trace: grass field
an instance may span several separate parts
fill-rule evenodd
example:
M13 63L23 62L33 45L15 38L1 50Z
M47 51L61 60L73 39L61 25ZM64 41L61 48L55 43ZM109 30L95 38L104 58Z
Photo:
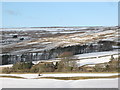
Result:
M42 77L38 79L44 78L47 79L52 79L65 80L76 80L89 79L98 79L111 78L120 78L120 75L115 75L113 76L100 77Z
M25 79L25 78L17 76L3 76L5 75L1 76L0 77L5 78L12 78L21 79Z

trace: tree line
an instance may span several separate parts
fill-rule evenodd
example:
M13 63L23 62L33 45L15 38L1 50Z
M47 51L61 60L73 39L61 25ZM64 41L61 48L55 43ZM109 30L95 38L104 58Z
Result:
M12 64L14 65L10 68L5 68L1 71L4 73L38 73L40 75L41 73L48 72L91 72L91 71L85 69L87 68L78 66L76 60L74 60L70 58L73 54L74 53L69 52L65 52L58 57L61 58L61 61L55 63L51 62L41 62L37 64L34 65L32 62L17 62L16 64ZM95 67L92 68L92 72L117 72L120 70L120 57L116 58L115 58L111 56L110 61L111 62L106 63L108 64L104 63L105 65L104 69L101 65L103 64L96 64Z

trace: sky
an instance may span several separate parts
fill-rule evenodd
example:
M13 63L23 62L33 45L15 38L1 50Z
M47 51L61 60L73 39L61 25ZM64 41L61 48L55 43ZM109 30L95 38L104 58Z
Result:
M2 5L2 26L0 26L1 27L5 28L18 27L42 27L61 26L117 26L118 24L118 3L116 2L3 2Z

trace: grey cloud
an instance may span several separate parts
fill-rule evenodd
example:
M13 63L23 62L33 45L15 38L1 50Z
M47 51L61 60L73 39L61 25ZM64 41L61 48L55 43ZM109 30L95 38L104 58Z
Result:
M14 16L19 15L20 15L20 13L12 10L6 10L6 14L7 13L11 15L16 15Z

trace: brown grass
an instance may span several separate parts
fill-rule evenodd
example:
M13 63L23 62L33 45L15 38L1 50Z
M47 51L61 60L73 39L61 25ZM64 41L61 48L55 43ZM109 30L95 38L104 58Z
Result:
M5 78L14 78L21 79L25 79L25 78L17 76L3 76L5 75L1 76L0 77Z
M120 78L120 75L115 75L113 76L100 77L40 77L46 79L52 79L65 80L77 80L90 79L100 79L113 78ZM39 79L40 79L40 78L39 78Z

